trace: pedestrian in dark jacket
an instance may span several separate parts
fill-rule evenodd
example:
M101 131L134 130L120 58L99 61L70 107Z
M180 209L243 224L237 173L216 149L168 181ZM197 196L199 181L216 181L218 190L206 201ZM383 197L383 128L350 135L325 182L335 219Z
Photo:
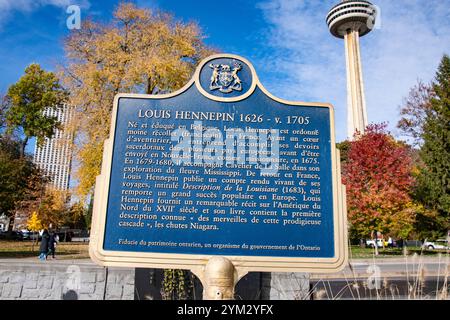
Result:
M45 229L42 234L41 242L40 247L40 254L39 259L42 260L42 261L47 259L47 256L49 248L49 240L50 238L49 233L47 229Z
M56 245L58 243L59 239L59 237L57 233L53 232L50 234L49 243L49 255L50 253L52 255L52 259L55 259L55 255Z

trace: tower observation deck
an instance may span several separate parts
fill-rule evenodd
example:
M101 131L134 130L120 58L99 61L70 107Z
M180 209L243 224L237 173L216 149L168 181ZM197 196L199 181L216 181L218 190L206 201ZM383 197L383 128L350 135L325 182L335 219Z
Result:
M363 134L368 123L363 80L359 41L359 38L369 33L373 29L377 12L375 6L368 1L362 0L344 0L332 8L325 19L332 35L345 41L347 79L347 104L348 110L347 119L347 136L351 140L356 130Z

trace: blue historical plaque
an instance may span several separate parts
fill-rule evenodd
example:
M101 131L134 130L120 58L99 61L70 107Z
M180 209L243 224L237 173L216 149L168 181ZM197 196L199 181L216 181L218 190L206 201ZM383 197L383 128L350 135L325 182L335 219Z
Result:
M189 267L212 256L224 256L244 264L248 270L326 271L340 269L346 261L346 237L343 195L334 139L333 110L330 105L283 101L269 94L259 82L251 64L243 58L232 55L215 55L204 60L198 68L192 81L175 93L161 96L120 94L115 99L110 138L105 145L102 173L97 182L94 213L94 229L91 245L91 257L100 263L110 265Z

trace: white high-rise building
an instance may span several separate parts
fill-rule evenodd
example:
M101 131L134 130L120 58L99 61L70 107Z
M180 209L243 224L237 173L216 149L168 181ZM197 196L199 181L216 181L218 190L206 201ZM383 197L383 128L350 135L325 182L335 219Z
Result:
M72 140L72 135L66 131L60 130L56 130L55 135L49 139L47 137L45 143L40 147L36 145L34 155L34 163L49 176L51 180L50 185L56 189L65 191L69 189L70 175L72 159L72 152L71 148ZM55 116L64 128L68 124L71 116L71 110L68 105L64 105L60 108L56 109L49 108L45 110L44 114L47 116Z

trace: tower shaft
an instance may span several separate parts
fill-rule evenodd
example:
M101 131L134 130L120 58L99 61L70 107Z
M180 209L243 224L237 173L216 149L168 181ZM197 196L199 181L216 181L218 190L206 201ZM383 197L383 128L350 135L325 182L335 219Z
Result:
M371 32L376 21L378 11L374 5L367 0L342 0L341 2L330 9L326 19L329 29L332 35L345 41L346 62L347 76L347 107L348 113L347 117L348 121L347 131L348 139L352 140L356 131L363 134L368 123L364 90L359 42L359 38Z
M347 117L348 121L347 130L348 137L351 141L355 132L358 131L363 134L367 125L367 115L364 91L359 41L359 31L350 28L344 36L345 44L347 71L347 110L348 112Z

